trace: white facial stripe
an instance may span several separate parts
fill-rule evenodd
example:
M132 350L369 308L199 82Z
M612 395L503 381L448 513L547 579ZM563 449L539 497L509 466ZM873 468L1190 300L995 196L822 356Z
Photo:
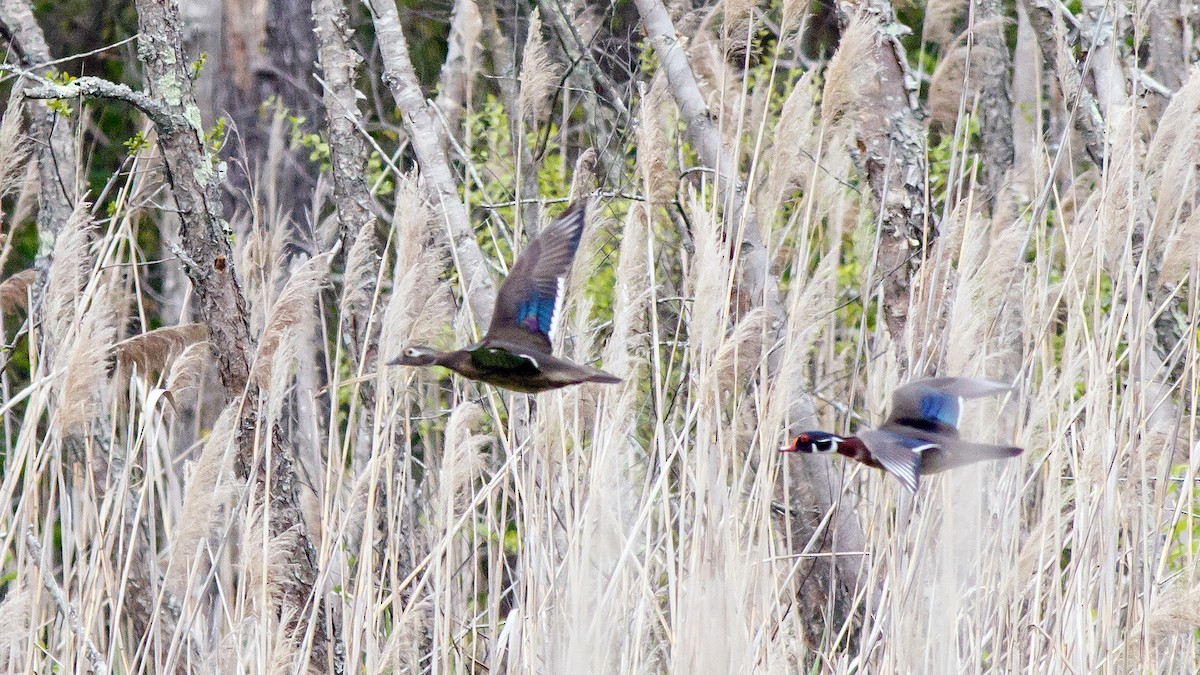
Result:
M553 342L558 332L561 322L563 299L565 288L565 277L557 277L557 286L551 320L549 335L550 342Z
M838 440L833 438L828 438L813 442L813 445L816 452L825 453L832 453L837 451L838 445Z

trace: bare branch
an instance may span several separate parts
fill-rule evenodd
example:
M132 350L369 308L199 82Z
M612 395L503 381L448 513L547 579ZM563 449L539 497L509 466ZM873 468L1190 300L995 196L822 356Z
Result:
M459 195L444 148L441 126L436 120L425 98L415 74L395 4L389 0L367 0L373 19L384 65L383 79L389 88L400 110L421 170L422 179L436 210L443 214L450 231L454 252L464 277L463 288L467 302L479 323L485 325L490 321L494 302L495 287L470 221L468 212Z
M1063 44L1064 31L1059 13L1062 8L1053 0L1021 0L1028 16L1045 63L1055 74L1064 97L1071 111L1076 129L1081 133L1090 158L1098 165L1103 163L1105 152L1104 133L1104 121L1095 97L1084 87L1080 73L1073 62L1068 62L1069 56Z
M371 223L373 201L367 181L368 167L368 150L359 130L363 127L362 114L357 105L358 92L354 85L355 76L362 59L352 47L347 10L343 0L313 0L312 11L317 37L319 58L324 77L324 99L334 190L333 200L336 206L344 252L359 250L363 260L375 257L377 248ZM368 323L364 308L349 311L349 334L354 365L358 366L371 348L371 340L364 329ZM361 290L370 295L374 294L374 273L360 276L368 281L369 287ZM356 250L355 245L359 235L366 238Z
M66 84L57 84L28 72L1 66L0 69L36 79L40 84L26 89L24 93L27 98L43 100L69 99L78 97L99 98L126 102L145 113L159 129L175 130L189 125L182 116L174 115L170 109L161 105L143 93L135 91L126 85L112 82L100 78L87 76L76 79Z
M980 95L978 110L980 121L984 182L989 203L996 204L1014 161L1012 109L1012 97L1010 92L1011 60L1004 31L1005 27L1003 3L998 0L975 0L972 15L974 45L981 53L981 58L970 60L979 66Z
M897 37L902 32L889 0L867 0L863 2L839 1L840 10L854 21L865 22L872 30L871 43L866 53L873 73L857 96L861 120L856 133L861 162L878 204L879 214L879 273L883 279L883 313L891 338L899 344L904 340L910 296L910 279L921 259L921 252L933 235L926 183L925 132L913 109L915 81L909 72L905 52Z
M32 315L40 311L41 300L53 254L54 242L61 226L69 221L77 195L78 157L71 124L47 105L43 103L26 107L25 113L30 123L30 135L36 149L39 179L38 212L39 249L35 266L39 273L32 294ZM0 30L27 70L45 73L52 58L42 30L34 17L30 0L0 0Z
M516 200L520 206L517 210L527 231L534 233L539 225L538 217L540 206L536 199L539 195L535 166L531 150L523 140L524 130L519 100L520 94L517 66L513 57L514 49L513 44L503 32L493 0L479 0L478 7L482 21L482 30L495 66L497 79L508 115L510 130L510 141L517 154L516 172L519 183L515 186Z
M717 175L716 183L726 209L727 219L733 230L733 235L740 238L740 257L745 276L743 291L747 296L751 307L766 305L775 310L778 303L776 285L770 277L766 252L757 220L752 207L747 200L744 186L739 178L733 157L722 144L719 131L706 104L687 56L667 9L660 0L636 0L636 4L667 77L669 88L682 116L688 137L702 163Z
M83 626L79 612L75 606L68 601L64 591L51 574L43 569L41 575L43 583L61 613L66 619L76 637L84 646L84 654L90 664L93 675L105 675L109 672L107 662ZM39 568L43 565L43 551L31 525L26 532L26 545Z

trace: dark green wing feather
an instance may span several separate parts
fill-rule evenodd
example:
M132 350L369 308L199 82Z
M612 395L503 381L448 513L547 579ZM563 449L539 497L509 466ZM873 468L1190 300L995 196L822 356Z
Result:
M503 373L517 375L536 375L540 373L540 366L534 357L519 355L502 348L483 346L468 350L472 364L480 371L486 373Z

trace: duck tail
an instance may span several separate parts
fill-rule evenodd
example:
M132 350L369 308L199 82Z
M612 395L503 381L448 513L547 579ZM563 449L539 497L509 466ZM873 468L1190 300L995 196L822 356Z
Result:
M587 379L588 382L614 384L623 383L623 379L606 372L597 369L594 373L590 374Z
M922 473L932 473L960 467L984 461L1010 458L1018 456L1023 453L1023 449L1015 446L997 445L960 441L961 442L943 444L935 466L922 466Z

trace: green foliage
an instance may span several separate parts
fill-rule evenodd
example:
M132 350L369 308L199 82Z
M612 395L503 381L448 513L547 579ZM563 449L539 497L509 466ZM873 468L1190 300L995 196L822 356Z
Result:
M68 118L73 115L73 109L69 100L63 99L51 99L44 102L49 108L58 114ZM64 71L48 73L45 77L50 82L60 85L67 85L77 79Z
M217 156L224 146L228 133L228 118L222 116L217 118L212 127L205 132L205 139L206 147L210 155Z
M149 149L150 144L143 131L138 131L124 142L124 146L131 155Z
M192 78L193 80L199 77L203 70L209 56L207 52L201 52L191 66Z

